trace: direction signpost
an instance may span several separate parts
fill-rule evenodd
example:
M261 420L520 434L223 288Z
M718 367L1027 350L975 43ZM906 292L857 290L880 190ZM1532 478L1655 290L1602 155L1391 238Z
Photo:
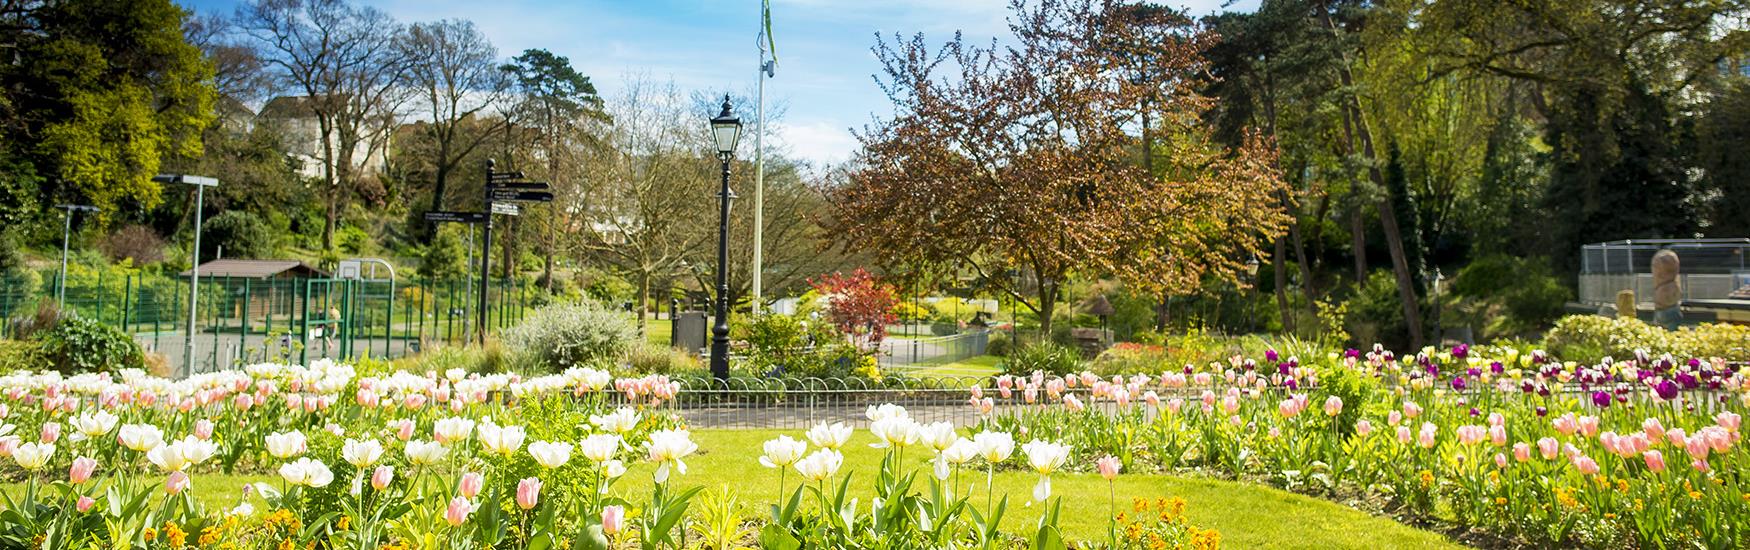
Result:
M511 202L550 202L555 198L548 183L516 181L525 177L521 171L495 172L495 160L487 159L485 169L484 202L488 205L488 212L480 213L484 218L481 269L482 273L478 312L480 329L477 333L479 343L484 346L488 311L487 292L489 288L492 220L490 214L520 215L520 206L513 204L499 204Z
M481 273L477 312L478 318L478 342L484 346L488 311L488 298L491 246L492 214L516 216L521 214L520 206L514 202L550 202L555 198L548 183L519 181L525 177L521 171L495 172L495 160L487 159L486 164L486 179L484 190L487 211L434 211L423 214L426 221L436 223L452 223L483 224L483 238L481 256Z

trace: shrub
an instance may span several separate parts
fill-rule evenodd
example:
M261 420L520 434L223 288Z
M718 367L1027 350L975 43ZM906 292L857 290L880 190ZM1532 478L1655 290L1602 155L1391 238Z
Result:
M1011 353L1012 341L1008 333L1004 331L994 330L989 332L989 334L985 350L986 354L999 357L1006 357Z
M1027 345L1018 349L1000 364L1003 371L1010 374L1029 374L1035 371L1043 371L1048 374L1061 376L1079 370L1081 365L1080 354L1075 348L1050 342L1042 342Z
M528 314L521 324L506 330L503 335L503 342L515 355L514 363L521 367L553 372L576 366L600 366L621 358L631 344L639 339L633 320L628 314L607 309L592 301L583 301L545 306Z
M960 333L960 325L956 322L933 322L930 326L930 331L933 336L948 336Z
M1499 255L1490 255L1474 261L1460 270L1452 286L1452 294L1480 303L1479 310L1490 311L1494 305L1500 312L1493 320L1486 317L1480 321L1486 326L1475 327L1493 334L1512 334L1525 332L1540 327L1561 316L1564 305L1571 296L1566 287L1550 273L1546 263L1538 259L1530 259Z
M75 316L65 316L49 331L38 336L44 357L50 366L63 373L96 372L109 372L114 370L143 367L143 354L137 343L120 330L91 319Z
M919 305L909 301L900 302L891 309L897 320L902 323L911 323L928 320L933 316L933 312L925 306Z
M134 224L123 227L103 240L101 249L112 259L118 261L126 259L131 261L133 265L142 266L161 262L164 257L165 240L149 227L144 225Z
M1607 356L1620 359L1634 356L1635 350L1644 350L1653 354L1671 354L1678 357L1718 357L1733 361L1750 361L1750 327L1722 324L1708 324L1671 331L1633 319L1584 315L1577 315L1560 319L1545 337L1544 348L1557 357L1566 360L1593 362Z
M202 228L201 250L203 258L214 258L221 247L226 257L243 258L260 258L272 256L275 251L275 235L268 225L252 214L236 210L227 210L206 221Z
M1346 437L1354 432L1355 423L1364 413L1363 406L1374 402L1378 381L1357 369L1337 367L1322 369L1314 404L1321 404L1330 396L1338 397L1345 405L1336 420L1336 428Z
M1365 284L1359 287L1353 297L1348 303L1350 332L1357 342L1376 342L1385 344L1389 348L1402 348L1408 341L1408 330L1396 279L1391 270L1375 270L1368 277Z
M43 368L46 360L43 356L41 343L34 340L8 340L0 340L0 373L6 373L24 370L39 370Z
M645 342L632 346L627 355L627 361L630 372L637 375L648 374L673 375L699 369L699 359L682 350L663 345Z
M779 314L769 314L734 324L731 328L731 337L739 351L744 355L743 368L758 376L774 374L786 376L846 377L856 375L856 369L864 354L849 344L832 324L806 321L799 317Z
M1169 365L1165 347L1160 345L1126 342L1115 345L1100 353L1093 362L1091 368L1097 375L1110 376L1116 374L1155 374L1161 372Z

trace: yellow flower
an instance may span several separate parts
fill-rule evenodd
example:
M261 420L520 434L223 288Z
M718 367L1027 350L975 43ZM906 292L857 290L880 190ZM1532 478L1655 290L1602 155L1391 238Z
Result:
M173 522L165 522L164 531L168 544L174 548L180 548L184 546L186 542L187 533L181 529L178 525Z
M348 530L350 526L350 516L342 515L336 520L335 525L336 529L343 531Z
M1499 506L1503 506L1507 505L1508 500L1504 497L1495 497L1495 504Z
M1432 472L1428 470L1423 470L1419 473L1419 477L1422 487L1427 488L1432 487L1434 483L1434 476Z
M202 546L209 546L215 543L220 535L221 531L218 526L208 526L202 530L201 534L197 540L197 545Z
M289 539L282 539L280 543L277 546L277 550L295 550L295 544Z
M143 539L148 542L154 541L156 539L157 531L151 527L147 527L143 530L142 535Z

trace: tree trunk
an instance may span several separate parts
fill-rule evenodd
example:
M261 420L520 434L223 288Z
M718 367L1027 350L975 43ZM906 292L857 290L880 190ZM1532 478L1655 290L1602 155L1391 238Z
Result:
M1052 318L1055 307L1057 288L1054 279L1041 277L1039 288L1039 307L1037 311L1040 317L1039 342L1049 341L1052 330Z
M1286 245L1286 236L1279 236L1274 239L1274 250L1272 262L1275 295L1278 305L1284 332L1293 332L1294 328L1291 308L1288 301L1287 289L1288 283L1287 271L1285 267Z
M1350 230L1352 241L1356 285L1364 285L1366 281L1368 268L1366 254L1365 220L1364 221L1365 205L1357 200L1350 216Z
M639 276L639 281L638 302L636 314L636 326L640 335L646 334L646 314L650 297L651 282L653 275L650 270L641 270Z
M1155 330L1164 332L1169 321L1170 305L1170 293L1162 292L1159 297L1159 301L1156 308Z

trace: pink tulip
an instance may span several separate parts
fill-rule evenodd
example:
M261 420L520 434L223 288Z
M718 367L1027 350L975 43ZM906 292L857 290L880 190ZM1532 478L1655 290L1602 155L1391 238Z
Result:
M1365 419L1357 420L1355 427L1355 432L1358 436L1365 437L1371 433L1372 429L1371 423Z
M468 472L463 475L459 481L458 486L458 492L464 497L470 499L479 494L483 487L484 481L484 477L481 473L475 472Z
M623 507L618 505L611 505L603 508L601 515L603 532L610 535L619 533L624 529L625 523L625 512Z
M41 428L40 441L43 443L53 444L60 438L61 432L61 425L56 422L48 422L43 424Z
M394 475L392 466L378 466L374 471L371 477L371 483L374 490L381 491L391 483Z
M1490 426L1504 426L1505 416L1498 412L1491 412L1488 418L1488 422Z
M1578 423L1572 413L1567 413L1552 421L1555 429L1563 435L1567 436L1576 433L1579 429Z
M178 495L191 486L191 480L185 472L181 471L173 471L167 478L165 482L165 491L171 495Z
M1599 466L1592 458L1581 455L1573 459L1573 464L1582 475L1590 476L1599 473Z
M1495 465L1499 468L1507 468L1508 460L1505 454L1501 453L1497 453L1494 455L1494 459Z
M1698 433L1697 436L1689 438L1686 444L1686 451L1696 460L1706 460L1710 451L1710 447L1707 443L1706 437Z
M239 411L248 411L254 404L254 400L250 394L240 394L232 399L233 407Z
M1388 415L1387 421L1388 425L1395 426L1401 423L1403 416L1399 411L1391 411Z
M1334 395L1327 398L1323 406L1323 410L1327 416L1335 417L1339 415L1343 408L1343 402L1340 397Z
M1507 433L1503 425L1497 424L1489 427L1488 434L1492 445L1499 447L1507 445Z
M1733 441L1733 434L1725 429L1717 426L1709 426L1699 431L1697 435L1704 436L1712 450L1717 453L1723 453L1729 450Z
M414 421L404 419L401 420L397 429L396 437L402 441L408 441L412 436L416 427Z
M1097 468L1101 476L1110 481L1116 478L1122 467L1121 461L1117 457L1108 455L1097 460Z
M1741 416L1731 412L1720 412L1715 418L1717 425L1731 431L1735 432L1739 431L1741 423Z
M450 501L446 509L444 516L445 521L452 527L458 527L467 520L469 515L474 511L474 505L465 497L458 496Z
M1416 418L1423 410L1419 405L1414 402L1407 402L1402 405L1403 416L1411 419Z
M1708 462L1704 459L1692 460L1691 467L1699 472L1706 473L1711 471L1711 468Z
M86 496L81 496L76 502L76 511L83 513L89 511L94 505L96 501L92 497Z
M1665 439L1665 431L1659 419L1655 417L1648 417L1642 424L1643 431L1649 439L1657 441Z
M543 484L541 480L536 477L530 477L521 480L517 487L515 498L517 505L524 510L529 510L537 506L541 489Z
M1412 434L1410 430L1407 426L1397 426L1396 431L1396 436L1399 443L1407 445L1412 439Z
M360 406L373 409L378 407L380 399L377 393L370 389L360 388L355 395L355 400Z
M98 464L95 460L87 457L79 457L74 460L69 470L69 483L76 485L81 484L90 479L94 472Z
M1528 443L1522 442L1518 442L1513 445L1513 451L1515 460L1519 462L1525 462L1531 459L1531 447Z
M1550 437L1545 437L1538 440L1537 444L1542 457L1547 460L1552 460L1557 457L1560 447L1559 441Z
M1666 468L1666 464L1663 456L1661 452L1656 450L1648 450L1642 456L1649 470L1656 473L1663 472Z
M1436 435L1433 431L1423 430L1418 436L1418 444L1423 448L1431 448L1435 446L1436 440Z
M1593 437L1599 432L1599 418L1595 416L1580 416L1577 421L1580 433L1586 437Z
M1142 398L1150 409L1157 409L1161 406L1161 401L1158 394L1151 390L1144 392Z
M974 385L971 389L971 396L974 400L983 399L983 389L982 385Z
M10 457L21 443L21 441L15 437L0 437L0 457Z
M201 419L196 422L194 428L193 433L198 439L205 440L210 440L213 435L215 427L214 423L206 419Z

